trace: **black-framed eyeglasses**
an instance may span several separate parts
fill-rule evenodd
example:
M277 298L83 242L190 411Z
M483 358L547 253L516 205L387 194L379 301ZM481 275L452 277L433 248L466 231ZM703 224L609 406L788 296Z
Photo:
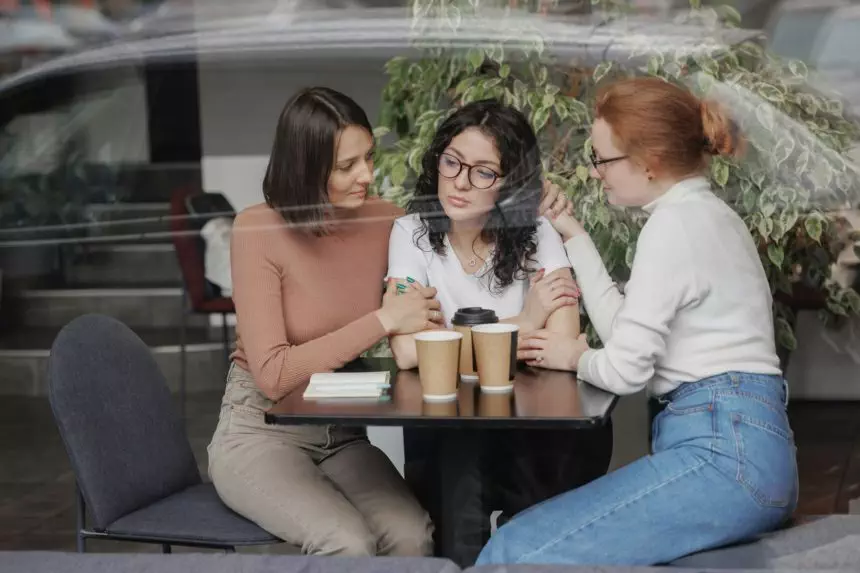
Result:
M458 177L464 167L468 169L468 179L472 186L478 189L488 189L502 176L486 166L478 165L470 165L463 162L452 155L445 153L439 155L438 170L439 174L446 178L451 179Z
M598 169L602 166L608 164L628 158L630 156L624 155L618 156L610 158L602 159L598 159L596 154L593 149L590 154L590 160L594 168Z

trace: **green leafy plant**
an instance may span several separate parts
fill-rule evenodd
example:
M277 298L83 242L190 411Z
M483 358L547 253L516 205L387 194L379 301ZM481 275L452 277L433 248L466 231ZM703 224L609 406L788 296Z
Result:
M731 6L703 7L698 0L690 0L690 9L676 16L672 26L694 31L693 40L656 23L642 23L621 0L593 0L590 29L563 22L564 29L543 14L551 1L413 0L413 25L421 55L417 58L396 58L389 61L377 136L383 137L377 161L379 192L402 206L409 200L422 155L440 122L458 105L485 98L498 98L527 113L539 137L547 178L560 185L572 198L577 214L596 244L611 275L621 283L627 278L643 216L634 210L619 210L608 205L599 181L589 177L590 129L595 92L600 83L625 76L648 74L687 86L698 94L719 99L731 110L749 141L747 153L738 162L715 158L710 167L710 178L721 197L742 216L754 236L775 297L775 315L778 344L791 351L797 343L792 328L798 292L819 302L823 320L860 314L860 295L853 289L842 287L831 279L831 268L842 245L831 211L857 205L858 172L845 153L857 141L858 125L846 117L839 98L810 89L809 70L802 62L777 58L763 50L760 36L737 29L741 17ZM584 31L606 37L605 57L594 59L595 43L578 55ZM592 344L599 342L589 329Z

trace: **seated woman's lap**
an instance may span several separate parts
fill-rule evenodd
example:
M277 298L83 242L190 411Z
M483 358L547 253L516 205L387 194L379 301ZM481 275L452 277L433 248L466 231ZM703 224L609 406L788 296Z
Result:
M653 565L668 562L694 552L738 541L774 528L790 516L796 503L797 483L793 441L777 401L754 384L745 387L704 390L683 397L658 415L655 424L655 452L584 486L530 508L499 529L481 553L478 563L536 563Z
M301 546L304 553L326 555L429 555L432 549L432 525L426 513L409 493L403 481L386 456L362 437L350 438L330 449L293 443L286 435L252 431L238 435L223 435L210 446L210 476L222 500L232 509L289 543Z

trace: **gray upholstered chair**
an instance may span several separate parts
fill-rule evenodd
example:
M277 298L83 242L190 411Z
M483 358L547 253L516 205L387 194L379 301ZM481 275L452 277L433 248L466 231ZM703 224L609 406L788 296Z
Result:
M808 571L817 570L837 570L860 571L860 515L831 515L804 519L787 527L760 536L747 542L693 554L673 562L672 567L697 569L749 569L786 570L794 569Z
M0 551L0 571L12 573L82 573L99 572L122 573L348 573L460 573L460 569L449 560L438 558L401 557L336 557L322 556L217 554L183 553L167 556L156 554L81 554L46 551Z
M53 344L49 366L49 401L75 475L78 487L78 552L84 552L86 538L101 538L161 544L164 552L169 553L173 545L216 548L231 552L237 546L275 543L279 540L223 505L212 485L202 481L193 453L165 381L148 347L128 327L112 318L96 315L86 315L77 318L62 329ZM87 512L92 520L87 526Z

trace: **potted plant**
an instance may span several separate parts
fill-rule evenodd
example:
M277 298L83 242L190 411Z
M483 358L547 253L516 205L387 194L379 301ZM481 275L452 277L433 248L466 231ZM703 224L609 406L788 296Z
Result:
M808 83L809 71L803 62L777 59L762 48L759 34L738 29L740 17L731 6L705 7L695 0L668 25L629 14L623 0L592 0L592 15L556 24L543 16L549 3L541 0L414 0L413 9L415 34L421 51L418 59L397 58L387 63L388 82L383 93L378 137L391 132L397 139L380 146L377 164L380 193L400 204L408 202L422 153L439 124L454 105L489 97L500 98L527 113L540 139L547 177L562 186L572 199L579 217L594 240L611 275L622 283L627 278L643 214L609 207L598 180L590 178L587 167L590 150L589 131L596 88L603 81L631 74L650 74L725 101L751 141L743 160L714 159L709 174L719 195L744 218L755 239L775 297L775 321L778 343L785 352L796 346L793 328L795 310L805 305L820 308L822 319L828 322L860 313L860 294L832 280L831 270L843 242L829 212L857 204L858 170L845 153L857 139L858 125L845 115L839 98L813 90ZM475 30L490 25L492 32L483 38ZM590 343L600 344L590 326ZM430 42L434 35L448 40Z

